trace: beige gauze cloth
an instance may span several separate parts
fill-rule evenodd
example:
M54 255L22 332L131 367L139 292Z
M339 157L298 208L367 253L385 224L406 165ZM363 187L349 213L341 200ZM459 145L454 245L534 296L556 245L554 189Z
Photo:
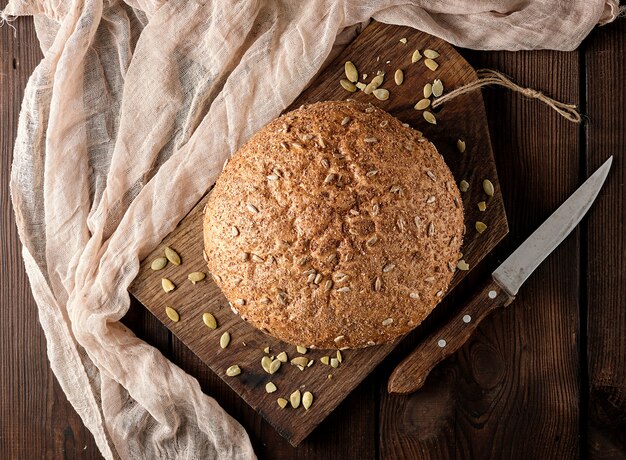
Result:
M575 49L595 25L610 22L619 14L618 0L448 0L271 1L145 0L10 0L1 16L8 22L21 15L33 15L44 56L25 88L11 174L11 191L25 262L45 335L50 364L67 397L91 432L105 458L223 458L246 459L255 457L248 435L212 398L202 393L199 383L118 322L129 309L128 286L137 274L140 260L153 250L212 186L225 161L255 132L281 113L301 92L334 51L347 42L355 27L370 20L405 25L439 36L456 45L480 49Z

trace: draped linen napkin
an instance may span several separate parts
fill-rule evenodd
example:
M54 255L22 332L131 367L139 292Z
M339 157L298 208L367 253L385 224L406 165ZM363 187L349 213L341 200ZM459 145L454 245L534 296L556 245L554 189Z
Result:
M223 164L241 144L294 100L330 57L372 17L383 22L411 26L443 38L456 45L481 49L574 49L596 24L611 22L619 13L618 0L448 0L317 1L99 0L10 0L1 16L6 22L23 15L33 15L44 58L33 72L25 90L11 172L11 192L25 263L45 335L50 364L67 397L92 433L104 458L255 458L246 431L199 388L199 383L118 322L130 308L127 288L138 272L139 263L175 226L213 184Z

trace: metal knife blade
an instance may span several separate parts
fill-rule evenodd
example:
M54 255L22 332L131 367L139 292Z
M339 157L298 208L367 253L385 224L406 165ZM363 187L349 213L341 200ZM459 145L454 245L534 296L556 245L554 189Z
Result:
M509 295L514 296L522 285L534 271L537 267L569 234L578 224L592 205L597 195L604 184L612 163L612 156L599 168L538 228L531 235L493 272L492 277Z
M513 300L520 287L537 267L565 238L577 225L592 205L608 174L612 161L612 156L590 177L529 237L494 271L491 277L458 308L447 322L423 340L395 369L389 379L388 386L389 393L410 393L422 387L427 376L434 366L455 352L466 342L482 320L497 308L509 305Z

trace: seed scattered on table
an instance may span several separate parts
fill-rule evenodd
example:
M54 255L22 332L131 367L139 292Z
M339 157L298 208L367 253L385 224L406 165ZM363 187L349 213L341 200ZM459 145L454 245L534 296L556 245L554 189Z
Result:
M205 279L206 275L205 273L201 272L193 272L188 275L188 279L191 283L195 285L196 283Z
M344 89L349 92L354 92L358 89L357 88L354 83L351 82L345 79L341 79L340 82L340 84L343 88Z
M439 79L435 79L432 86L432 90L433 94L435 97L439 97L442 95L443 91L444 90L442 81Z
M466 149L466 145L465 141L461 140L462 139L457 139L456 145L458 150L460 153L464 153Z
M423 98L416 103L414 107L415 110L424 110L430 106L430 100L426 98Z
M464 259L462 259L458 261L457 266L458 269L464 271L468 271L470 267L469 266Z
M272 359L268 356L263 356L261 360L261 365L263 369L265 372L270 373L270 367L272 363Z
M475 225L475 227L478 232L478 233L482 233L487 229L487 225L484 223L480 221L477 221Z
M288 402L286 399L282 398L278 398L277 401L277 403L281 409L284 409L288 403Z
M166 246L164 251L166 257L168 261L177 266L181 264L181 259L179 254L169 246Z
M405 44L407 43L407 38L402 38L398 41L400 41L400 43Z
M388 99L389 97L389 91L386 89L380 89L380 88L373 91L374 96L379 100L383 101Z
M291 405L294 409L299 407L301 400L301 395L300 390L295 390L290 396L290 403Z
M459 185L459 188L461 192L466 192L469 188L469 184L467 181L463 180L462 179Z
M272 382L271 381L267 383L266 382L265 389L268 394L274 393L277 389L276 385Z
M411 62L414 63L418 62L422 57L422 56L419 50L417 48L413 53L412 55Z
M398 68L395 72L394 76L394 80L396 84L398 86L402 84L404 80L404 75L403 70L399 69Z
M204 323L208 328L212 329L216 329L217 327L217 323L216 319L213 314L209 313L210 312L205 312L202 317Z
M435 61L432 59L426 58L428 59L425 59L424 63L429 70L434 71L439 67L439 64Z
M302 403L305 410L309 409L313 402L313 396L311 392L307 391L303 395L302 399Z
M487 179L486 178L483 182L483 189L486 194L491 197L494 196L494 187L491 181Z
M223 350L224 349L229 345L231 338L230 333L228 332L224 332L220 338L220 346Z
M342 355L340 350L337 350L337 354L336 356L339 363L342 363Z
M324 365L328 365L330 360L329 356L323 356L320 360Z
M241 370L239 366L237 365L231 365L226 371L226 375L231 377L236 376L241 374Z
M437 123L435 116L429 111L424 111L423 114L424 119L428 122L432 124L436 125Z
M281 361L277 359L276 359L272 361L269 368L269 373L272 374L276 373L279 369L281 366Z
M482 201L477 204L479 211L483 212L485 211L487 206L485 201Z
M282 351L284 352L279 353L276 358L277 359L282 362L285 363L288 361L288 357L286 353L286 352Z
M291 362L292 365L301 366L305 367L306 366L308 365L309 359L305 357L301 356L302 357L297 357L292 359Z
M299 353L302 354L306 354L308 350L307 349L306 347L301 346L297 346L296 348Z
M167 278L162 278L161 283L162 281L162 286L163 290L167 293L173 291L175 288L175 286L173 282Z
M336 368L339 366L339 362L336 358L332 358L331 357L330 362L331 367Z
M151 269L154 271L162 270L166 266L168 261L167 258L163 257L159 257L152 261L151 265Z
M427 83L424 85L423 92L424 98L430 98L432 95L432 85L431 83Z
M350 61L346 61L344 67L346 77L348 81L354 83L358 81L358 72L355 65Z
M179 315L179 314L176 310L171 307L168 306L165 308L166 314L169 318L171 320L175 322L178 322L180 318Z
M425 57L431 59L435 59L439 57L440 55L437 51L430 49L426 49L423 54L424 54Z

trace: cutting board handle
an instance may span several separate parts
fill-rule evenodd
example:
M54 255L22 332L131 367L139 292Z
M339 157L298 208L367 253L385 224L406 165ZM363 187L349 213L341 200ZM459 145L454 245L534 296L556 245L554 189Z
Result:
M481 321L497 308L509 305L514 299L494 281L491 277L464 306L458 310L444 326L426 338L395 368L388 381L388 393L409 394L422 387L429 373L435 366L458 350L471 336Z

